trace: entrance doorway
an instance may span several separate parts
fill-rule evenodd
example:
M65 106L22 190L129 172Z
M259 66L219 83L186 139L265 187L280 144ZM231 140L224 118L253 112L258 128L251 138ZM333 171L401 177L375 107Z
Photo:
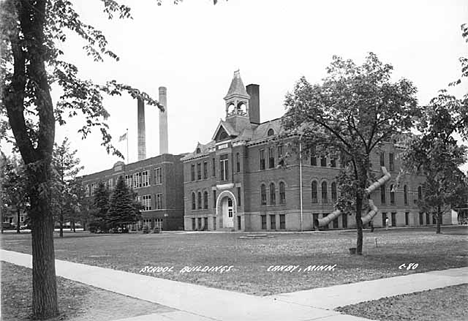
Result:
M221 201L221 209L222 215L223 227L228 228L233 228L234 226L234 212L233 201L231 197L227 196L228 197L224 197Z

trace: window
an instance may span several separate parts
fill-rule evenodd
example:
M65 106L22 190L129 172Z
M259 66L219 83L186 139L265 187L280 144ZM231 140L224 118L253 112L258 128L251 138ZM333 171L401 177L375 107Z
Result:
M203 178L206 179L208 178L208 164L205 160L205 162L203 162Z
M198 207L196 208L201 209L202 209L202 196L201 192L198 192L197 197L198 195L197 199Z
M220 156L220 170L221 180L223 181L228 180L228 155L226 154Z
M261 187L261 205L266 205L267 201L266 200L266 188L265 184L262 184Z
M192 210L195 210L196 208L196 196L194 192L192 194Z
M274 130L270 128L267 133L267 136L273 136L274 134Z
M326 157L321 157L320 163L321 165L321 167L326 167L327 165L327 161Z
M141 173L136 173L134 174L133 175L133 188L138 188L142 187L142 177Z
M111 177L108 181L107 185L109 189L112 189L113 187L113 180Z
M163 208L162 203L162 194L156 194L156 209L161 209Z
M395 188L393 184L391 185L390 186L390 202L393 206L395 203L395 190L394 190Z
M132 186L132 176L130 175L126 175L125 178L126 183L127 187L131 188Z
M311 166L317 166L317 159L316 154L315 147L312 147L310 152L311 156Z
M261 228L262 230L266 230L267 228L266 219L266 215L261 215Z
M389 165L390 171L394 171L394 153L389 153Z
M276 194L275 185L274 183L270 183L269 190L270 188L270 205L276 205Z
M84 185L85 192L85 196L87 197L91 196L90 195L89 185L85 184L87 185Z
M268 152L269 156L268 154L269 160L269 168L274 168L275 166L274 149L273 147L270 147L268 151L270 152Z
M311 185L311 189L312 203L318 203L318 199L317 182L315 181L313 181Z
M217 207L216 206L216 203L217 199L216 190L213 190L213 208Z
M331 187L331 194L332 202L336 202L337 200L337 186L336 182L332 182Z
M381 204L385 204L386 202L386 195L385 184L382 184L380 188L381 194Z
M405 212L405 225L409 225L409 212Z
M191 181L195 181L195 164L191 164Z
M333 228L338 228L338 217L334 219L333 222Z
M148 171L144 171L142 174L142 186L145 187L150 185L149 178L150 178L149 173Z
M418 188L418 200L421 201L422 199L422 188L420 185Z
M241 170L240 158L240 154L238 153L236 153L236 168L237 172L240 172Z
M422 225L423 225L423 213L421 212L419 212L419 224Z
M197 163L197 179L200 180L201 180L202 177L201 172L201 163Z
M283 147L284 146L280 145L278 147L278 165L282 166L284 165L283 154Z
M385 227L386 225L387 214L388 213L384 212L382 214L382 226Z
M238 203L237 201L238 206L241 206L241 187L237 187L237 195Z
M343 214L342 217L342 226L343 228L347 228L347 222L348 216L345 214Z
M279 198L280 196L279 203L281 204L285 204L286 199L285 190L285 184L284 182L280 182L279 185Z
M323 204L327 204L328 203L328 199L327 182L323 181L321 185L322 201Z
M196 219L194 218L192 218L192 230L196 230Z
M160 185L158 184L162 184L162 169L159 167L155 169L155 184Z
M265 168L265 151L266 150L262 149L260 151L260 170L264 170Z
M404 204L407 205L408 205L408 190L407 185L404 185Z
M331 158L330 161L330 167L335 168L337 165L336 158Z
M204 209L208 209L208 192L206 191L204 192L203 203Z
M276 230L276 215L270 215L270 229L274 230L275 228Z
M430 218L429 213L426 213L426 225L429 225L430 223Z
M212 158L212 175L213 177L216 176L216 163L215 158Z
M380 166L385 166L385 152L382 151L380 154Z
M398 213L392 212L391 215L391 224L394 228L397 224L396 221L396 214Z
M144 208L142 209L145 211L151 210L152 209L151 202L151 195L143 195L142 200L143 198L143 202L142 204Z
M287 228L286 227L285 214L280 214L279 216L280 222L280 226L279 228L283 230Z

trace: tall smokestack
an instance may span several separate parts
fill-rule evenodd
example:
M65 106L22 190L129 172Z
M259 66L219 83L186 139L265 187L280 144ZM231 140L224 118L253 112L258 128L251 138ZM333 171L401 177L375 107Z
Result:
M168 153L168 132L167 109L167 98L166 91L167 91L166 87L159 87L159 102L164 108L164 112L160 111L159 120L159 140L160 138L159 144L160 154L164 154Z
M145 114L144 101L140 99L138 99L138 151L138 161L146 159L146 144L145 123Z

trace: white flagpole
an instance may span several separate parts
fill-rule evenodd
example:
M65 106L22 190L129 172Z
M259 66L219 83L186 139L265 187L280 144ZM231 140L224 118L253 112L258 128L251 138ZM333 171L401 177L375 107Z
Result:
M128 134L128 128L126 129L126 133L127 149L127 165L129 162L129 150L128 143L129 139Z

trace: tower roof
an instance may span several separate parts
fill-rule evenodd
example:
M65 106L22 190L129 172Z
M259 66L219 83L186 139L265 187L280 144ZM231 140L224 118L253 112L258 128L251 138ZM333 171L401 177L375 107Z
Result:
M247 99L250 99L250 95L247 92L240 76L240 71L238 70L234 72L234 75L230 86L227 95L223 99L227 100L233 97L239 97Z

